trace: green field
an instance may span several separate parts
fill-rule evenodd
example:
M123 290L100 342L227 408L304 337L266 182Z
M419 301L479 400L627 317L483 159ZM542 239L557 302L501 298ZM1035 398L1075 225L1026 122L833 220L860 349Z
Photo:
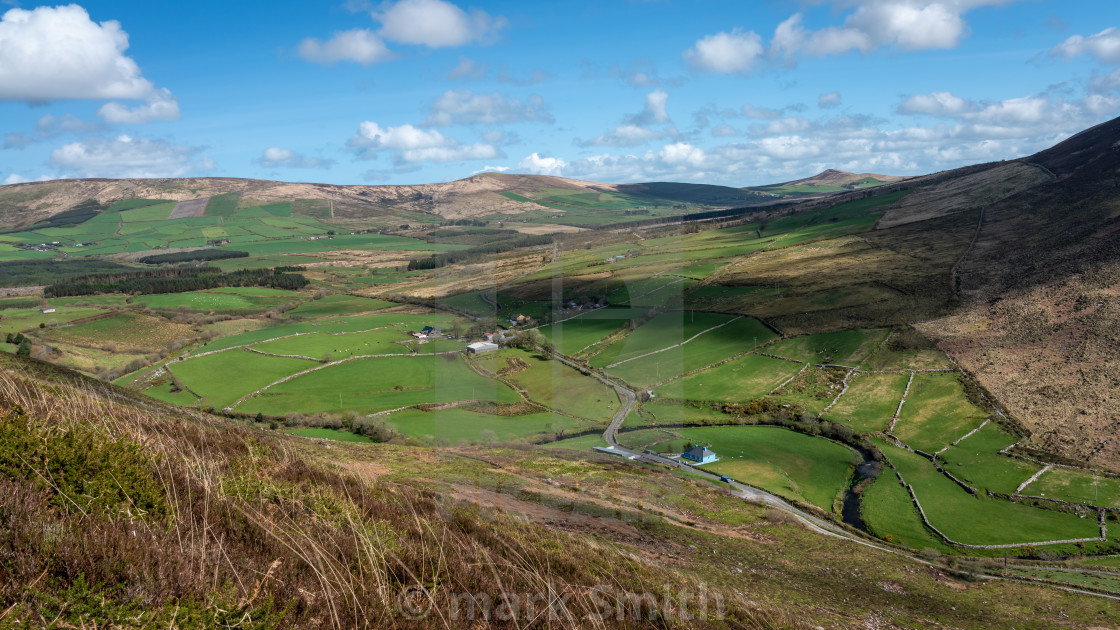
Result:
M507 376L510 381L526 391L531 399L561 412L596 421L607 421L619 408L618 397L614 391L596 380L582 375L577 371L557 361L544 359L537 355L518 350L509 350L480 357L478 361L492 371L505 367L505 359L516 357L526 362L529 367L523 371Z
M1022 460L1000 455L1000 450L1016 442L1018 438L1004 431L994 422L990 422L981 429L946 451L939 456L945 461L944 469L975 487L982 488L1005 494L1013 494L1017 487L1041 469L1039 465Z
M849 448L822 438L818 438L775 427L714 427L710 428L679 429L674 431L693 443L707 444L720 457L721 461L701 466L703 468L773 492L782 496L807 502L829 511L847 486L854 464L858 461L855 453Z
M900 483L894 471L889 468L884 468L879 477L861 494L861 517L871 533L895 543L917 549L933 549L945 552L948 548L939 537L925 526L905 487Z
M795 363L758 355L750 354L714 368L699 372L657 387L654 391L658 397L665 398L735 402L746 402L766 395L798 372L803 367Z
M635 310L619 308L607 308L591 311L559 323L541 327L540 332L555 344L559 352L566 355L574 355L626 325L639 313Z
M185 386L200 396L200 404L222 408L232 405L240 398L279 379L316 366L314 362L300 359L272 357L241 350L233 351L172 363L167 366Z
M599 368L624 360L633 358L678 344L708 329L731 320L734 316L724 314L688 311L670 311L656 316L636 329L624 338L618 340L604 348L590 359L591 365Z
M878 440L877 445L902 475L906 482L912 485L932 524L952 539L965 544L1025 544L1055 540L1096 537L1099 533L1096 518L1080 518L1075 514L1053 511L969 494L955 483L934 469L931 463L920 456Z
M65 324L78 320L102 314L107 311L96 308L68 307L58 307L54 313L41 314L38 308L7 309L0 311L0 334L19 332L36 328L42 323L52 326Z
M933 453L950 444L980 425L987 416L985 412L971 404L967 398L956 373L916 373L907 400L902 409L894 432L901 440L913 448L929 453Z
M767 351L772 354L800 361L821 364L837 364L853 366L872 353L889 333L887 329L851 330L832 333L824 333L786 339L769 347Z
M1060 467L1053 467L1022 491L1024 495L1042 496L1092 505L1110 507L1120 507L1120 479L1113 477Z
M351 355L404 354L409 353L409 347L400 342L412 341L401 328L390 326L366 332L344 333L310 333L263 342L250 346L254 349L272 354L309 356L318 359L329 354L335 361ZM424 348L423 352L430 352Z
M513 441L544 433L566 432L571 433L593 428L594 424L562 415L549 413L538 413L514 416L501 416L473 411L459 407L447 409L432 410L410 409L394 412L388 416L387 422L403 434L429 441L438 440L451 444L484 442L490 440Z
M156 309L185 309L206 311L241 310L264 310L302 299L302 295L297 292L266 289L269 293L262 295L248 290L252 288L237 288L236 292L220 289L179 293L142 295L134 299L134 303Z
M251 413L262 412L268 415L283 415L287 413L351 412L368 414L417 404L434 404L472 400L514 404L520 400L515 392L504 385L483 377L472 371L461 357L424 356L412 357L403 356L352 361L323 368L272 387L239 405L237 410Z
M849 388L838 401L825 415L825 419L847 425L858 433L876 432L886 429L898 406L909 378L908 374L884 374L860 373L852 376L849 380Z
M304 303L289 313L293 316L304 317L319 317L360 313L372 311L390 307L395 305L394 303L370 298L341 294L327 295L320 299Z
M777 338L777 334L756 319L744 317L733 321L727 325L703 334L681 346L644 357L631 360L609 369L609 373L633 384L647 386L723 361L738 354L753 350L757 345Z

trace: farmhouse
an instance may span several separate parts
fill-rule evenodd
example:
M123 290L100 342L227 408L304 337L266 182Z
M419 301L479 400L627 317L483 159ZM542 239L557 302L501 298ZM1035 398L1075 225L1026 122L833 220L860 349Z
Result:
M490 342L475 342L467 346L468 352L478 354L495 351L500 348L497 344Z
M700 464L706 464L719 460L715 453L706 447L696 445L682 453L681 458Z

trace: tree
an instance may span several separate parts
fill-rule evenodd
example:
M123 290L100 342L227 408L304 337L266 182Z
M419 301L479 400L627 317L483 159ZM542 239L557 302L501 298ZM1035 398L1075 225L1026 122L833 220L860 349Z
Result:
M17 356L22 356L29 357L31 353L32 346L30 340L25 337L20 344L16 352Z

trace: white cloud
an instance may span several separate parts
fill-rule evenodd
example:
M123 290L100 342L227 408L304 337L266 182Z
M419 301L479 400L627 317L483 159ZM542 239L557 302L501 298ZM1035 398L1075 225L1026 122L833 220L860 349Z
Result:
M500 124L533 121L550 123L554 122L553 117L545 110L543 100L539 95L530 95L524 103L518 99L505 96L499 93L487 94L476 94L469 90L450 90L434 100L428 119L423 124L435 126L447 126L457 124Z
M463 57L457 66L450 71L447 78L451 80L480 80L485 78L487 72L486 66L469 58Z
M781 135L795 133L802 133L810 130L814 127L807 119L799 117L787 117L773 120L765 124L757 124L751 126L751 134L757 136L766 136Z
M831 92L819 95L818 103L818 107L822 109L834 108L840 105L842 100L841 95L837 92Z
M1106 75L1098 75L1093 77L1090 81L1089 85L1091 90L1098 93L1108 92L1120 90L1120 69L1117 69Z
M934 92L927 94L920 94L908 98L899 106L898 111L903 114L920 114L938 116L957 116L973 111L977 108L975 104L956 96L949 92Z
M578 143L582 146L599 146L628 147L643 144L650 140L675 135L676 130L670 126L660 129L651 129L650 126L657 124L669 125L670 121L666 106L668 94L660 90L655 90L647 95L642 112L625 116L621 125L603 135Z
M771 55L791 61L799 55L817 56L838 55L854 51L867 54L878 48L890 46L904 51L954 48L968 35L969 29L963 17L966 12L978 6L1004 4L1016 0L864 0L860 2L845 2L837 3L840 8L855 7L841 25L827 27L813 31L804 28L802 14L796 13L776 27L770 50Z
M97 115L103 120L112 124L142 124L155 121L167 121L178 120L181 116L178 100L168 89L164 88L152 92L146 99L146 103L130 109L125 106L115 102L107 103L98 110Z
M480 169L472 172L472 175L474 175L486 172L492 172L503 173L512 169L507 166L492 166L488 165Z
M382 23L381 35L388 40L401 43L423 45L433 48L461 46L473 42L485 41L507 25L505 17L492 17L480 10L472 10L469 14L452 3L441 0L400 0L373 16Z
M91 137L65 145L51 152L49 162L56 167L80 177L132 178L179 177L192 173L213 170L213 162L208 158L198 156L204 148L172 144L162 140L139 138L123 135L113 138Z
M392 59L394 55L379 37L367 29L354 29L335 33L326 43L314 38L308 38L302 41L297 49L299 55L306 60L325 65L329 65L342 61L350 61L366 66Z
M261 157L256 161L263 166L271 168L281 167L288 168L329 168L335 160L308 157L290 149L278 147L268 147L262 153Z
M760 37L753 31L743 31L736 29L729 33L723 32L707 36L697 41L693 47L684 52L684 57L695 68L709 72L745 75L751 71L762 57L764 50Z
M0 18L0 100L40 103L58 99L89 99L144 98L152 91L153 85L144 78L136 62L123 54L129 45L128 36L117 21L94 23L82 6L72 5L56 7L39 7L33 10L11 9Z
M1079 35L1072 36L1051 50L1051 55L1061 57L1067 60L1076 56L1090 55L1105 63L1120 64L1120 28L1110 27L1098 33L1087 37Z
M437 162L450 162L501 157L501 153L494 145L479 143L464 145L434 129L428 130L408 124L392 127L383 128L375 122L365 121L360 124L358 132L351 137L346 145L362 158L370 159L375 158L381 151L393 151L395 160L399 163Z
M522 171L526 171L533 174L550 175L561 175L564 169L568 166L567 162L562 159L553 157L542 157L536 152L535 152L521 160L517 166L517 170Z
M9 185L23 183L42 181L49 181L58 178L52 175L42 174L35 178L28 178L16 173L12 173L7 176L3 182L4 185Z
M510 74L507 67L503 65L500 69L497 79L502 83L506 83L517 86L526 86L533 85L545 82L552 78L552 75L546 71L541 69L534 69L528 75L523 78L514 76Z

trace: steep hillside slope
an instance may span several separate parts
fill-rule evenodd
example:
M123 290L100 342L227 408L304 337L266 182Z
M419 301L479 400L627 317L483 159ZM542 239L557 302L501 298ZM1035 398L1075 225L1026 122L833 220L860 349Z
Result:
M807 531L782 514L718 493L710 486L616 460L532 449L425 449L386 444L349 445L296 438L166 406L41 363L2 355L0 361L0 563L0 619L9 627L345 628L432 627L561 627L772 628L934 626L1086 627L1120 619L1116 602L1011 582L962 582L938 568Z
M1117 402L1120 344L1116 331L1120 315L1120 152L1120 120L1114 120L1083 132L1052 148L1023 160L1056 176L1055 182L1036 186L984 208L974 243L957 267L956 284L968 307L962 314L922 325L924 330L979 377L1032 432L1035 445L1093 465L1120 470L1120 441L1113 438L1120 426Z

